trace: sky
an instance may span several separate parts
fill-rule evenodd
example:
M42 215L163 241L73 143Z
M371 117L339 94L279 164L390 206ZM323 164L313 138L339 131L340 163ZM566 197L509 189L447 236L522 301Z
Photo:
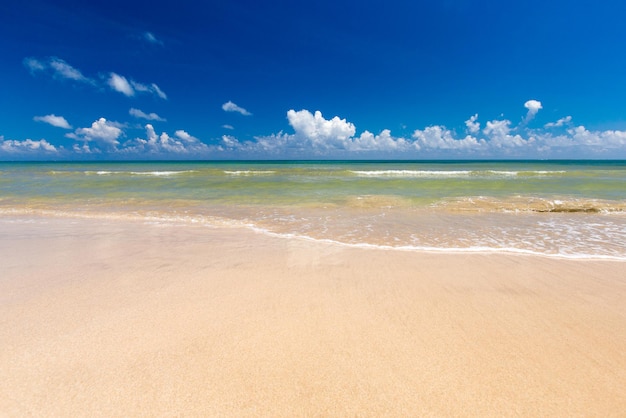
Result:
M12 0L0 3L0 160L287 159L549 159L571 158L626 159L626 11L624 0L582 1L389 0L385 2L335 0L266 2L230 0L158 2L137 0L97 2L66 0L17 2Z

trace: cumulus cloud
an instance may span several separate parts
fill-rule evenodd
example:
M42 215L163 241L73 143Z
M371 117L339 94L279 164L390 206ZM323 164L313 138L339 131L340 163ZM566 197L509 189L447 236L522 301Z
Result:
M129 139L122 143L120 138L127 138L123 125L100 118L89 127L77 129L66 136L83 142L74 145L73 153L100 153L110 158L117 156L124 158L371 158L468 158L626 158L626 131L614 130L594 131L582 126L573 126L570 115L535 129L523 124L514 126L510 120L502 118L488 121L480 126L477 113L469 118L460 133L443 125L434 125L415 130L409 138L395 136L386 128L376 135L366 130L359 134L354 124L338 116L326 119L320 111L311 112L305 109L298 111L292 109L287 112L286 117L292 132L281 132L242 140L232 135L223 135L218 143L208 145L181 128L171 135L166 132L157 133L151 124L145 125L145 137ZM69 151L43 140L6 141L0 136L0 157L19 152L25 155L30 152L36 157L38 153L62 151L56 158ZM132 109L128 112L134 116L149 120L159 116ZM39 116L43 122L63 125L62 119L52 119L55 115ZM538 111L541 107L535 104L526 107ZM547 129L561 126L562 130Z
M480 130L480 124L481 123L477 122L478 117L478 114L475 114L465 121L465 124L469 133L474 134L478 133Z
M104 118L99 118L98 120L94 121L90 127L76 129L74 133L66 134L67 137L88 142L95 142L114 147L119 144L118 139L124 134L119 124L114 122L108 121Z
M5 153L13 155L16 154L25 154L42 153L49 154L58 152L57 148L44 139L39 140L37 141L29 139L23 140L5 140L3 136L0 136L0 153Z
M312 157L345 158L361 158L369 156L388 156L394 158L505 158L543 157L552 150L560 149L558 155L565 155L560 151L574 152L577 146L594 146L598 152L610 146L617 147L625 140L626 135L618 131L599 134L582 129L572 130L564 137L557 137L543 131L530 129L524 126L513 127L509 119L498 119L487 121L481 130L477 113L464 122L468 132L462 136L442 125L434 125L415 130L410 138L396 137L387 128L376 135L366 130L358 136L354 124L337 116L327 119L319 111L311 112L307 110L289 110L286 117L294 133L280 133L256 137L252 140L242 141L231 135L223 135L218 150L229 152L229 155L239 155L249 157L259 156L271 158L308 156ZM527 106L535 112L541 107L536 103Z
M129 110L129 114L137 118L149 120L154 121L159 121L163 122L167 120L155 113L151 113L147 114L141 110L136 108L132 108Z
M368 131L364 131L359 137L353 139L348 145L349 151L362 152L368 152L377 151L390 153L410 151L415 145L408 140L401 137L397 138L392 136L390 130L386 129L376 136Z
M234 130L235 129L232 125L226 124L221 126L223 127L222 128L230 130Z
M63 116L57 116L53 114L42 116L36 116L33 118L35 121L47 123L53 126L65 129L71 129L72 127L68 122Z
M339 146L345 145L346 140L354 136L356 132L356 128L354 124L348 122L336 116L329 120L325 119L320 111L317 111L313 114L307 110L303 110L299 111L289 110L287 116L289 123L294 129L296 136L307 140L314 148L333 148Z
M527 100L529 101L525 102L524 107L529 110L528 111L524 121L526 123L533 119L540 109L542 109L542 105L540 101L534 100Z
M463 138L456 138L453 132L443 126L434 125L421 130L415 130L412 136L415 140L415 148L420 149L453 150L469 150L473 149L479 145L479 141L475 138L469 135Z
M81 71L72 66L60 58L52 57L42 61L35 58L29 57L30 58L25 58L23 62L26 67L33 75L39 72L47 71L51 73L54 78L61 79L65 79L93 85L96 84L94 80L83 75Z
M571 124L572 118L571 116L567 116L565 117L560 119L555 122L548 123L543 126L546 128L552 128L565 126Z
M293 134L280 133L271 135L255 137L253 141L239 141L236 137L229 135L224 135L218 150L234 153L238 153L248 156L260 156L270 158L315 156L320 157L328 156L335 157L339 156L348 157L352 152L360 155L376 151L386 154L398 153L412 149L412 142L403 138L392 137L390 130L383 130L378 136L366 131L356 137L356 128L353 124L336 116L330 119L325 119L320 111L311 112L307 110L288 110L287 119L294 132Z
M222 109L227 112L236 112L246 116L249 116L253 114L251 113L245 109L237 105L231 101L228 101L222 105Z
M155 156L171 154L182 154L186 155L193 154L197 156L202 155L207 155L210 150L208 146L195 137L183 130L176 130L173 138L165 132L157 134L152 124L145 124L146 138L136 138L124 144L121 150L123 153L130 154L150 155Z

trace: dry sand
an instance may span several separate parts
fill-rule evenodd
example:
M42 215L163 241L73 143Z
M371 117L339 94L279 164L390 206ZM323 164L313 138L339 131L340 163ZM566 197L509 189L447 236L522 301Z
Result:
M323 243L270 237L239 229L215 229L198 226L156 226L137 222L55 218L13 222L5 218L0 223L0 416L537 416L624 416L626 409L626 262L570 261L528 256L440 254L350 248Z

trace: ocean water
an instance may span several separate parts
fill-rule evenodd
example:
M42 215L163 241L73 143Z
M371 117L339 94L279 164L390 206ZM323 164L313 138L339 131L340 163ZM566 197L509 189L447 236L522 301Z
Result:
M282 161L278 162L144 162L0 163L0 217L5 219L35 215L106 218L133 218L156 224L242 227L285 237L332 241L346 245L379 247L402 250L529 253L553 257L626 259L626 161L528 161L420 162Z

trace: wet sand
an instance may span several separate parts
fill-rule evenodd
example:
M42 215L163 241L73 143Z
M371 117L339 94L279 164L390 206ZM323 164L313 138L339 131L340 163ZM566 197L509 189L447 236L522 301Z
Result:
M578 261L516 255L442 254L351 248L320 242L270 237L243 229L172 225L150 225L134 221L57 218L0 218L0 416L624 416L626 399L626 262Z

